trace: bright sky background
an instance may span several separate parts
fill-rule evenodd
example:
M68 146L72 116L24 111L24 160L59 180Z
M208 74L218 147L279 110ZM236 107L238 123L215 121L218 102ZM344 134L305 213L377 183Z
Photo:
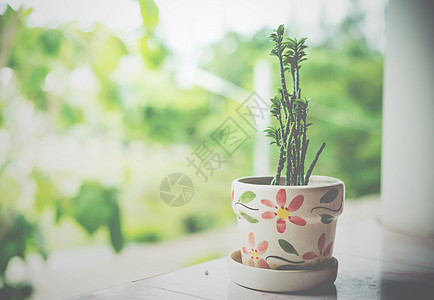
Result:
M350 0L305 0L301 1L271 0L155 0L160 12L160 23L158 29L158 34L174 52L185 54L197 51L198 46L217 41L223 36L225 31L230 30L249 35L253 34L265 26L274 28L283 23L290 26L297 35L308 36L310 41L314 42L320 39L319 32L321 16L321 12L324 11L323 19L326 24L333 25L339 23L354 3ZM27 7L32 6L33 10L28 21L30 26L46 26L55 27L60 23L71 21L78 21L82 24L84 29L90 28L94 22L102 23L121 34L133 36L140 33L141 19L139 2L135 0L0 0L0 11L4 9L6 2L16 9L23 5ZM384 10L387 0L361 0L359 6L367 13L365 30L368 40L376 41L375 45L381 51L384 46Z

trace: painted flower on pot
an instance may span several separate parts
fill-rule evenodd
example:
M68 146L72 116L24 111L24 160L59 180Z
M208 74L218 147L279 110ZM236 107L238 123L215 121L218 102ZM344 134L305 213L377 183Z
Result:
M285 232L286 228L286 221L288 220L292 223L299 226L304 226L307 222L302 218L297 216L293 216L291 213L296 211L300 208L304 201L304 195L299 195L293 198L287 207L285 207L286 203L286 193L285 189L281 189L277 192L276 199L277 207L272 200L265 199L261 200L261 203L269 207L276 209L276 211L267 211L262 214L262 219L272 219L277 217L276 226L279 233Z
M267 241L263 241L261 242L256 246L254 233L250 232L248 236L249 249L243 246L243 252L248 258L248 265L254 267L258 267L263 268L270 269L270 267L268 263L262 258L259 256L265 253L269 245Z
M326 235L324 232L320 237L318 241L318 247L319 251L320 252L316 253L312 251L306 253L302 255L303 259L308 260L316 259L321 263L328 259L329 254L330 255L333 245L333 241L329 243L325 250L324 249L326 239Z

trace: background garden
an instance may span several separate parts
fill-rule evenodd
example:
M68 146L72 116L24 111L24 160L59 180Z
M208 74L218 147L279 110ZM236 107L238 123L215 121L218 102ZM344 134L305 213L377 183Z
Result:
M252 174L254 138L250 139L231 156L223 156L225 162L205 180L196 174L186 160L238 107L245 98L233 99L195 83L195 78L189 70L200 70L249 93L254 92L253 68L260 61L269 61L273 71L273 91L279 84L278 63L270 57L271 45L268 36L274 28L266 25L247 33L227 26L222 33L198 45L189 58L164 37L171 24L162 22L167 1L140 0L136 2L141 17L139 26L133 30L116 30L100 22L86 23L75 21L41 24L32 23L33 9L25 6L0 4L0 292L15 293L17 298L29 292L28 286L9 282L6 277L8 263L14 257L25 258L27 253L38 252L45 257L54 250L109 242L116 253L129 243L152 243L194 232L222 227L235 222L230 205L230 186L232 179ZM344 16L337 22L328 22L326 17L318 21L313 38L308 37L308 60L301 69L303 94L312 98L310 105L310 149L317 149L324 140L327 144L314 173L338 177L346 183L347 198L354 199L380 192L380 178L382 73L383 69L382 40L376 40L366 29L372 22L372 12L365 7L366 2L346 1L348 5ZM189 174L194 184L194 197L184 206L174 208L161 201L159 193L160 181L173 171ZM276 20L276 24L285 23L290 36L302 37L306 35L301 25L289 20ZM207 30L192 30L191 35L207 35ZM380 17L384 12L384 3L376 8ZM329 9L323 0L323 14ZM311 151L307 160L311 161L315 151ZM276 157L272 157L272 167L276 165Z

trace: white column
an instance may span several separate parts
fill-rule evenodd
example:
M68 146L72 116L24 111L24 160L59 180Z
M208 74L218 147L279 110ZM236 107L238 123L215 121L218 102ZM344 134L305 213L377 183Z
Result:
M424 236L434 236L434 8L434 0L391 0L387 9L386 34L386 47L384 77L382 166L382 186L381 190L382 206L382 221L384 225L406 233Z
M264 131L270 124L270 114L266 113L264 118L258 118L257 131L254 148L253 163L253 175L258 176L263 176L270 175L270 139L266 137ZM272 76L270 62L263 60L256 62L254 69L254 90L264 101L270 101L271 95L271 78Z

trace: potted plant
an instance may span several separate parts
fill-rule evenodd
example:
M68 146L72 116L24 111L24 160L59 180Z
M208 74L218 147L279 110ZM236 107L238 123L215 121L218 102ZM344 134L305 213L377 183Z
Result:
M271 54L279 60L281 85L276 95L271 100L270 113L274 117L276 126L268 127L264 132L279 151L277 170L275 176L255 177L247 177L234 180L232 184L232 208L237 216L241 244L240 251L242 263L247 266L278 271L287 270L321 270L329 268L337 269L337 262L332 256L337 218L342 212L345 191L344 184L341 180L332 177L311 175L320 155L325 147L325 142L321 145L309 167L305 170L306 154L308 147L307 130L310 125L307 121L309 98L302 97L300 83L300 73L301 63L306 60L305 45L306 38L298 39L284 39L284 26L280 25L270 36L273 43ZM288 90L287 77L292 78L292 91ZM259 288L253 284L252 288ZM334 275L329 273L329 277Z

